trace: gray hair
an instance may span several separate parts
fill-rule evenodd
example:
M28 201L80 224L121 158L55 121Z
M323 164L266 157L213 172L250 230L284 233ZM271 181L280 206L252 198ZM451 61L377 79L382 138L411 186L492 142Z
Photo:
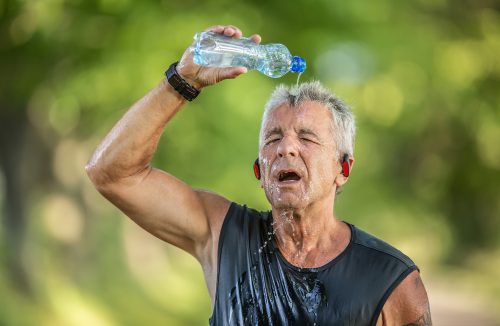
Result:
M331 113L332 117L332 124L336 147L337 155L340 159L345 153L352 157L354 153L355 123L355 118L350 108L338 97L318 81L306 82L296 86L287 86L282 84L276 87L265 106L262 121L259 144L262 145L263 137L263 126L270 112L275 108L285 103L295 107L306 101L314 101L324 105Z

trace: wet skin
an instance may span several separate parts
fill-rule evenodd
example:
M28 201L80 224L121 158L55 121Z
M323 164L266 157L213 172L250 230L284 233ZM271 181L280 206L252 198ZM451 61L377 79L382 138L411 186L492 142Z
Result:
M340 171L333 135L330 112L320 104L316 102L305 102L298 107L294 107L284 104L270 112L262 130L263 137L260 147L260 157L263 177L262 182L267 197L274 209L290 209L299 210L306 209L320 200L332 200L336 185L334 180ZM300 180L279 181L279 172L294 171L300 176Z
M334 217L333 208L336 188L344 184L348 180L341 173L341 168L334 140L331 112L318 102L307 101L294 108L285 103L271 111L263 125L260 149L260 159L262 174L262 185L273 210L273 219L276 225L276 242L282 253L291 263L301 267L318 267L331 260L347 246L350 236L349 227ZM283 174L289 178L282 178Z

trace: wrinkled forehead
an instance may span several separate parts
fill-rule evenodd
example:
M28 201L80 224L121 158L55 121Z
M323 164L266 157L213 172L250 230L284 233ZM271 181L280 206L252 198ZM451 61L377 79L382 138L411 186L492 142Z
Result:
M295 106L293 106L288 103L284 103L273 108L272 108L264 115L261 128L261 138L268 130L279 128L291 128L304 126L310 129L318 129L318 131L326 128L330 130L332 125L332 115L330 110L324 105L318 102L312 101L306 101Z

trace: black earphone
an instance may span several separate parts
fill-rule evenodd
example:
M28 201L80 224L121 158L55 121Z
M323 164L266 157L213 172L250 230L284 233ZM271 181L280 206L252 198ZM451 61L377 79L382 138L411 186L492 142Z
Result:
M349 156L347 153L343 155L343 158L341 163L342 167L342 173L345 177L349 177L352 162L349 158ZM261 178L259 160L258 158L254 161L253 168L254 174L257 179L260 180Z

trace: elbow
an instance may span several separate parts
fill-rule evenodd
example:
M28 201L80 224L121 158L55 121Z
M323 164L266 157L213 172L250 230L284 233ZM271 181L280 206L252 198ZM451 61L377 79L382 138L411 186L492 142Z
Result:
M117 184L124 185L136 184L138 179L139 181L145 170L150 169L150 165L146 165L144 168L138 169L132 169L128 164L124 164L116 160L102 159L103 158L96 159L94 155L85 165L85 171L88 177L96 189L103 195L107 193L114 192Z
M85 171L88 177L93 184L99 191L103 190L107 183L109 183L109 178L107 174L103 168L91 160L85 165Z
M93 164L90 161L86 163L85 167L85 171L89 179L95 184L95 180L97 179L97 174L95 165Z

